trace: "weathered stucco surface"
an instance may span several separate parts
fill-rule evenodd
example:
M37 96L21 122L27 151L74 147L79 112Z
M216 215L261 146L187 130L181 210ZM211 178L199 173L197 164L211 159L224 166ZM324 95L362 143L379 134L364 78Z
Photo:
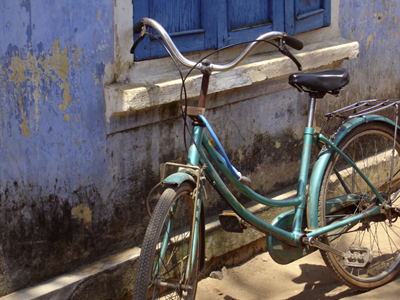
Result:
M142 118L156 114L168 116L163 122L152 123L110 135L106 135L104 85L116 79L122 83L128 78L118 73L128 64L132 74L136 67L127 61L127 55L113 42L125 37L121 28L114 31L114 11L130 9L130 5L114 7L120 1L65 1L40 3L28 0L5 0L0 5L0 157L2 161L0 169L0 296L76 268L108 254L140 244L148 219L143 202L149 190L158 182L160 164L166 161L184 161L183 129L181 119L170 112L179 108L177 102L145 109L138 113L115 116L115 123L129 122L129 118ZM302 127L306 117L307 96L287 86L286 78L276 78L241 88L224 91L211 95L207 115L233 162L245 174L251 176L255 190L265 193L296 182L300 156ZM348 103L367 98L382 97L398 98L400 73L397 63L400 49L398 33L399 27L400 4L389 0L371 1L342 0L340 4L339 27L341 37L360 42L360 58L342 63L348 68L352 78L351 83L339 99L329 97L318 102L316 126L320 126L323 113ZM226 207L208 187L207 211L214 212ZM115 64L115 57L124 57Z
M108 1L62 1L41 3L28 0L15 1L2 1L0 5L0 110L1 114L0 155L2 161L0 175L0 295L66 271L109 251L104 245L108 235L112 205L107 204L109 198L101 196L108 166L107 143L104 131L104 108L102 78L106 64L113 61L112 3Z
M340 12L340 20L339 20L341 36L349 39L358 41L360 45L360 55L359 59L345 62L344 67L348 68L351 75L351 90L346 96L344 101L349 102L363 99L384 98L400 98L400 78L399 57L400 51L399 46L400 42L399 31L400 4L398 1L380 0L381 1L341 1Z

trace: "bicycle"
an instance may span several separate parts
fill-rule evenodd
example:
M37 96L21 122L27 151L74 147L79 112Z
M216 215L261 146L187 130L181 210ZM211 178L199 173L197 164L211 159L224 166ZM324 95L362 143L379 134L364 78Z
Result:
M198 279L205 266L205 216L202 198L202 188L206 179L231 207L234 212L223 212L220 216L221 225L226 231L241 232L248 226L266 234L268 251L273 259L280 264L287 264L319 249L327 266L339 281L356 290L367 291L389 282L400 271L400 231L397 220L400 214L400 206L396 206L400 191L400 139L397 133L399 100L383 99L361 101L327 114L327 121L339 118L342 122L330 138L323 135L324 128L319 132L312 128L316 101L328 93L336 95L349 81L349 73L344 69L334 69L304 73L296 73L289 76L289 83L299 91L308 93L310 97L307 122L304 130L302 155L296 197L278 201L267 198L255 192L249 187L250 179L242 175L231 163L213 130L204 115L209 79L212 72L230 70L239 64L261 43L267 42L276 46L282 54L288 56L301 71L301 65L285 46L300 50L304 47L301 41L282 32L275 31L263 34L251 43L231 62L223 65L213 64L207 59L196 62L187 59L180 53L163 27L153 19L145 18L134 27L134 31L141 34L131 49L132 54L138 44L145 36L149 27L155 30L165 43L172 58L192 69L201 69L203 78L197 107L182 107L182 115L191 117L193 124L187 164L166 163L165 166L177 168L177 172L163 178L158 186L162 186L163 192L153 212L145 235L135 277L134 299L195 299ZM221 172L238 190L251 199L268 206L293 208L274 219L270 224L258 218L245 209L223 182L217 170ZM391 107L396 110L395 122L373 113ZM320 150L309 179L309 170L312 145L316 145ZM205 133L207 128L216 148Z

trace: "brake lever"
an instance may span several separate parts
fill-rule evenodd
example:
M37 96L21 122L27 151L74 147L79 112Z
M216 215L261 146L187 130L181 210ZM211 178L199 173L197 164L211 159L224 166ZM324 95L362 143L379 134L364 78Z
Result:
M287 48L285 42L281 39L280 38L279 46L278 48L281 53L286 56L290 58L296 65L299 71L303 70L302 69L302 67L300 63L296 58Z
M142 25L139 37L136 40L131 48L130 53L133 54L134 54L135 50L138 45L144 38L147 32L147 27L143 22Z

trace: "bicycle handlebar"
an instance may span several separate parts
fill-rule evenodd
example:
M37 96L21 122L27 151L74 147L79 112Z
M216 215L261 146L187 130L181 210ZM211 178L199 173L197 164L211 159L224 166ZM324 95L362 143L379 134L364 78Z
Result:
M212 71L226 71L234 68L242 62L257 46L261 44L260 41L281 40L291 47L297 50L301 50L303 47L303 42L298 39L279 31L272 31L261 35L254 41L249 44L234 60L229 63L223 64L210 64L209 68ZM175 45L171 38L164 28L156 21L150 18L143 18L141 21L134 25L134 33L140 33L139 37L135 42L130 51L133 54L137 46L143 39L146 33L148 27L153 28L161 37L172 54L179 62L188 67L191 68L201 69L202 64L190 60L183 56L182 54ZM285 49L280 49L283 54L291 53L284 46L279 46ZM298 66L300 65L296 59L292 55L288 55Z

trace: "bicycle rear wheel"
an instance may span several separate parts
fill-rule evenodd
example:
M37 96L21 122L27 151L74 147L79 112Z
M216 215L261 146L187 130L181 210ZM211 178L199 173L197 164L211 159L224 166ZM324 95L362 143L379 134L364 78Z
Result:
M322 256L326 264L339 281L356 290L365 291L381 286L391 280L400 271L400 221L396 220L399 214L395 213L391 216L379 215L365 219L354 225L349 225L325 236L323 242L340 251L354 254L346 259L321 250ZM400 178L400 156L400 138L394 143L394 130L389 125L378 122L370 122L357 127L344 137L338 146L349 158L353 160L380 193L384 199L392 199L392 206L399 206ZM320 192L319 207L319 223L321 227L360 213L380 204L378 200L358 173L339 155L335 154L326 168ZM339 199L343 202L346 197L346 206L335 207L335 202ZM392 153L395 144L393 172L391 171ZM393 176L391 191L389 181L391 172ZM364 259L371 259L370 263Z
M195 216L194 209L194 201L192 197L193 189L191 185L184 183L178 187L165 189L153 213L145 235L137 269L134 287L134 300L157 299L195 299L198 278L204 261L204 244L203 240L204 230L204 217L196 218L198 230L197 239L197 247L193 246L196 250L191 254L192 245L195 241L195 235L192 231L192 226Z

